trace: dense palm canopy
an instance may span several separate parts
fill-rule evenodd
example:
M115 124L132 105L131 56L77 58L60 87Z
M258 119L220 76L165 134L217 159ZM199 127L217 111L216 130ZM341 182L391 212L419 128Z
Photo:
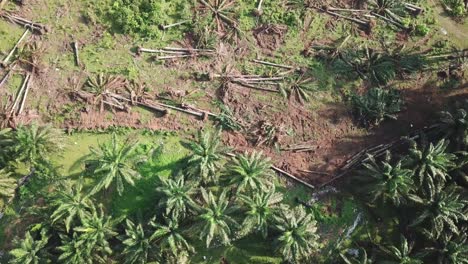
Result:
M468 242L466 233L456 237L452 235L444 236L441 240L441 246L435 250L438 252L438 260L437 258L438 263L449 264L455 263L460 264L468 264Z
M237 188L237 192L254 191L258 191L265 190L272 175L270 159L263 156L262 152L253 152L249 154L247 153L239 155L228 165L225 173L229 178L230 184L234 184Z
M180 176L175 179L160 178L160 186L156 190L162 197L160 198L159 203L159 208L165 208L165 214L173 218L173 219L184 218L189 208L194 206L194 202L191 197L195 193L195 189L193 185L185 180L183 176Z
M113 134L111 142L108 144L100 144L98 148L92 148L90 158L85 161L88 171L96 177L97 177L97 181L91 192L92 195L103 189L108 189L112 183L115 185L119 195L122 195L124 188L124 182L132 186L135 184L135 180L140 179L140 174L135 169L135 164L144 160L142 155L137 152L137 142L129 138L123 142L117 139L117 135Z
M71 239L69 236L61 234L60 236L61 240L61 245L57 248L60 252L58 259L59 263L76 264L94 264L93 259L91 255L87 241L81 238L77 233L73 233L73 237Z
M167 252L175 256L182 252L192 252L195 250L186 239L182 233L177 220L173 220L171 219L167 221L167 224L161 224L157 222L154 218L149 224L154 227L154 231L150 237L150 241L157 243L159 247L162 252Z
M400 243L398 246L390 245L386 247L381 247L381 249L386 255L387 259L385 263L392 264L423 264L423 262L418 256L413 256L412 252L413 245L409 243L407 239L402 235L400 239Z
M441 130L445 137L451 139L456 145L456 150L465 150L468 145L468 101L464 101L464 106L458 109L452 113L447 111L441 112L440 115L439 122L442 126Z
M246 218L242 224L242 228L241 233L247 233L251 231L256 231L261 232L262 236L266 238L268 234L268 230L274 223L275 216L278 214L280 204L284 196L273 188L266 192L255 192L250 195L239 195L239 197L244 204L246 209Z
M302 206L297 206L292 211L286 211L282 210L280 216L276 217L275 229L279 232L279 236L276 240L277 249L281 254L285 260L294 263L299 263L310 256L314 250L318 248L318 241L319 237L316 233L317 230L316 223L312 215L307 213Z
M188 161L188 170L191 175L197 179L199 179L206 183L211 182L216 182L218 178L217 172L220 166L224 156L227 152L227 149L221 145L220 138L220 131L215 132L198 132L197 142L190 142L189 147L192 153Z
M11 176L12 174L3 169L1 170L0 171L0 197L3 198L9 198L13 196L15 192L16 184L16 180L12 177Z
M142 224L134 224L131 220L127 219L126 224L125 235L121 236L122 243L124 246L123 254L125 259L125 264L142 264L147 263L150 252L152 248L149 236L145 231Z
M229 244L231 240L230 236L233 232L233 229L237 227L238 223L229 215L233 213L238 209L235 207L230 207L227 195L227 190L225 190L216 198L210 190L209 192L202 188L201 191L203 202L203 206L199 208L200 212L198 216L201 228L199 230L201 240L206 242L207 249L212 243L213 239L218 239L223 244Z
M38 264L44 262L45 260L41 255L41 254L48 242L48 237L44 228L41 232L39 239L34 239L29 230L26 234L24 239L16 242L16 247L9 252L12 257L9 263L18 264Z
M114 237L118 235L115 229L116 224L118 223L120 219L113 219L109 216L105 216L101 206L100 211L93 209L92 215L86 216L82 219L82 225L74 229L80 234L80 238L86 241L87 250L93 253L93 257L102 262L106 257L108 255L112 254L112 250L109 243L109 239Z
M428 200L412 195L411 199L418 204L423 207L416 218L410 226L417 226L421 227L424 234L431 238L438 238L445 232L458 234L460 229L457 225L461 222L468 220L468 201L464 199L455 187L448 187L443 190L439 188L432 199Z
M9 147L2 148L2 154L9 154L17 160L21 162L25 162L33 166L38 161L48 160L50 154L56 154L63 149L63 134L61 131L50 126L38 126L34 124L29 126L19 126L15 132L7 134L7 139L3 140L3 142L10 141Z
M58 191L52 202L55 209L50 217L53 223L58 222L64 222L65 224L66 230L68 233L72 225L77 220L82 221L85 217L90 215L90 211L94 206L92 201L89 196L82 192L83 186L81 181L73 183L70 181L66 181Z
M418 184L423 187L426 195L433 196L437 185L444 184L449 176L448 172L455 167L455 161L457 158L454 154L446 152L449 142L445 140L441 140L434 146L431 142L428 147L420 149L417 146L415 142L410 150L405 162L406 162L408 166L414 168L416 179Z
M368 162L362 165L366 168L360 173L359 179L365 183L365 186L360 186L360 190L364 193L369 194L372 203L379 199L384 202L390 201L397 206L406 200L406 197L411 190L413 182L412 177L413 174L411 170L402 168L401 162L397 162L393 167L390 163L390 156L379 164L371 155Z

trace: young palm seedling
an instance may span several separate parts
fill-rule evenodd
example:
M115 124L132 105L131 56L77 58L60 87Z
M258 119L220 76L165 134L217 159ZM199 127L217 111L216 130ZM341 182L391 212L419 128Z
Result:
M300 103L304 105L304 101L309 101L310 97L310 93L315 89L315 85L313 83L313 79L307 76L303 73L301 74L296 74L293 76L287 78L287 82L283 84L280 88L281 94L285 97L289 99L293 98Z
M105 75L101 73L95 76L90 76L84 86L83 90L88 93L87 99L89 99L91 94L93 105L99 105L100 112L104 111L104 107L107 103L107 105L116 107L121 109L124 107L120 104L118 104L112 100L108 93L114 91L118 88L124 87L126 81L119 77L110 75ZM78 96L82 97L79 93Z
M236 5L235 1L231 0L199 0L200 5L198 8L198 12L197 17L201 18L195 22L201 25L208 26L208 28L204 27L201 28L209 29L209 31L214 31L224 37L231 39L236 39L241 32L238 26L238 22L235 16L235 9Z

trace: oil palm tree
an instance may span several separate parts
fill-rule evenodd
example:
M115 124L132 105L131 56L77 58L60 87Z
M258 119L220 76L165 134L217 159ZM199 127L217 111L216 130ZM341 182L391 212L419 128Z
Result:
M16 264L38 264L44 262L46 259L41 256L48 242L48 237L45 229L42 229L40 233L40 239L37 240L33 238L29 230L26 234L24 239L15 241L16 247L9 252L12 257L9 263Z
M392 264L421 264L425 263L421 259L419 254L412 254L413 244L409 243L407 239L401 234L400 240L400 244L398 246L390 245L386 247L379 247L384 252L386 256L390 258L389 260L385 260L385 263Z
M459 264L468 264L468 245L467 236L465 232L459 236L450 235L446 236L441 239L441 246L435 250L438 254L437 263L448 264L456 263Z
M445 140L441 140L434 146L431 142L428 147L422 148L418 148L416 143L412 141L412 146L406 159L405 162L408 167L414 168L416 181L422 188L425 195L432 197L435 191L436 185L444 184L450 176L449 175L449 171L455 168L455 162L457 159L456 155L447 152L449 141Z
M60 152L63 148L63 134L60 130L52 128L51 126L38 126L34 124L29 126L19 126L15 132L11 134L12 136L12 143L6 151L10 151L13 158L21 162L25 162L32 166L33 166L40 161L47 161L50 154Z
M390 163L391 158L389 152L384 160L379 165L373 156L369 156L369 161L363 164L365 168L361 173L358 179L364 183L364 186L359 187L361 192L370 196L370 202L374 203L375 201L380 200L385 203L385 202L389 201L398 206L403 202L405 202L407 196L412 188L413 181L412 178L413 173L411 170L402 168L401 160L392 166Z
M148 262L149 255L152 248L149 236L146 232L142 224L140 223L136 225L131 220L127 219L126 224L125 235L120 237L124 246L123 254L125 257L125 264L143 264Z
M69 181L65 182L61 188L57 190L57 193L52 202L52 206L56 208L55 209L50 217L53 223L61 221L65 222L66 231L69 232L72 225L77 220L81 221L86 217L90 215L91 210L94 206L92 201L87 194L84 194L82 190L83 186L81 180L74 182Z
M91 255L87 241L80 236L74 232L72 238L64 234L60 234L61 241L61 245L56 248L61 252L58 258L59 263L74 264L93 264L94 261Z
M275 215L277 215L279 209L279 205L283 199L284 196L273 188L265 192L255 192L251 194L251 196L241 194L237 197L245 204L246 210L246 217L242 224L242 229L240 232L244 234L247 234L253 230L260 232L265 239L268 234L268 230L274 223Z
M454 112L453 113L446 111L440 113L439 122L441 125L441 130L445 137L446 138L450 138L456 146L456 150L465 150L468 145L468 101L465 101L463 107L461 107Z
M189 142L189 148L192 152L188 161L188 172L194 177L199 177L204 183L213 182L217 182L218 178L217 171L220 167L221 162L228 149L221 145L220 139L221 131L211 132L198 132L197 142Z
M0 197L3 198L9 198L14 196L15 191L17 183L15 179L11 177L12 174L4 169L0 169Z
M101 204L99 210L93 209L92 215L86 216L82 219L82 224L80 227L76 227L75 231L80 234L80 239L85 240L86 245L88 249L92 254L93 258L99 261L104 262L104 261L108 255L113 254L108 240L118 235L115 229L116 224L121 220L119 219L113 219L109 216L105 216Z
M199 232L200 239L205 241L207 249L211 244L214 239L218 239L223 244L230 244L231 239L230 237L233 232L233 229L237 227L238 223L229 215L237 211L237 208L229 206L229 202L227 196L227 190L225 189L217 199L210 190L208 193L204 188L201 188L201 192L204 205L200 209L200 214L198 215L199 223L196 227Z
M225 174L229 179L230 184L234 184L237 188L237 192L258 191L266 190L267 185L271 185L269 181L272 176L271 165L270 159L268 157L264 157L262 152L257 152L255 151L249 154L245 153L234 158L232 162L228 164Z
M179 176L178 178L174 179L170 179L160 178L161 185L155 189L162 196L159 201L159 208L165 208L165 214L173 219L185 218L187 212L189 208L194 206L195 204L191 197L195 193L195 189L193 185L185 180L183 176Z
M90 193L90 194L94 194L103 189L108 189L112 183L115 185L119 195L122 195L124 188L124 182L132 186L134 186L136 180L142 176L135 169L135 164L144 160L143 156L137 152L138 142L129 138L122 142L123 141L118 140L116 134L113 134L111 141L107 144L100 144L98 148L92 148L91 153L88 160L84 161L89 172L93 174L98 178L96 183Z
M311 77L308 77L304 74L299 74L301 75L294 76L287 79L286 85L280 86L280 91L283 96L289 99L293 98L294 99L301 104L304 104L304 102L308 102L310 98L310 93L315 90L315 86Z
M279 232L279 236L276 238L275 242L277 250L283 257L287 261L293 263L303 263L304 259L307 259L318 247L317 241L319 237L316 233L317 230L316 223L311 214L308 214L302 206L297 206L292 211L286 210L282 210L280 216L276 217L275 229Z
M178 256L179 252L194 252L194 249L186 239L182 233L177 220L175 219L168 219L165 224L161 224L152 219L149 224L155 229L153 233L150 237L150 241L158 245L162 253L166 252L174 256Z
M422 233L432 239L436 239L445 233L450 234L459 234L459 224L464 221L468 221L468 201L464 199L458 191L456 187L450 186L443 189L440 186L434 196L430 199L426 199L413 195L410 196L411 200L417 204L423 206L416 218L410 225L411 228L416 226L421 227Z

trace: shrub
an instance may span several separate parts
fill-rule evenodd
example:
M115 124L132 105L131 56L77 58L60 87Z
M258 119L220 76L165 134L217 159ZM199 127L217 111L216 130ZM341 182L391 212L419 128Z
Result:
M160 25L165 25L177 22L191 18L190 7L189 1L181 0L114 0L112 4L107 8L107 12L105 12L111 24L113 31L128 34L136 35L147 38L157 38L161 37L163 33L159 28ZM181 34L183 30L184 26L179 26L179 27L171 29L172 32L177 32Z
M415 27L415 34L418 36L426 36L429 32L430 31L429 27L425 24L417 24Z
M377 125L387 118L392 119L396 119L396 115L394 115L400 111L401 104L401 100L400 95L398 91L394 89L386 90L379 88L371 88L366 94L362 95L358 95L354 94L351 99L354 114L360 123L366 127L370 126Z
M451 16L460 17L464 16L467 14L467 10L466 10L464 1L462 0L442 0L442 3L445 5L448 12Z

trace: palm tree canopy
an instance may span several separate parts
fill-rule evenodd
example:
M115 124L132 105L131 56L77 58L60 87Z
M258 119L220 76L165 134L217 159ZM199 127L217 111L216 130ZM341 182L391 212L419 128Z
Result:
M378 164L374 158L371 155L368 162L363 164L365 168L361 173L358 179L364 181L366 185L360 190L364 193L369 193L371 197L371 201L373 202L380 198L383 202L389 200L398 206L405 200L412 187L413 182L412 178L413 172L408 169L403 169L400 161L393 166L390 163L390 156L388 156L386 160Z
M468 201L464 199L458 191L456 187L450 186L444 189L440 188L432 198L428 200L414 195L409 196L416 204L424 205L423 209L419 212L419 216L414 220L410 226L419 226L425 223L427 223L429 227L427 230L423 225L423 233L430 237L437 239L445 232L452 234L459 234L459 228L457 225L459 222L468 220Z
M202 212L198 216L201 225L200 234L200 239L206 241L206 247L208 248L214 238L218 238L222 244L229 244L231 240L230 237L234 228L238 227L238 223L228 215L237 211L237 207L230 207L227 195L227 190L224 190L217 199L211 192L207 192L204 188L201 188L201 192L204 205L198 209Z
M260 231L264 238L266 238L268 234L268 230L274 219L277 214L278 208L279 210L279 205L283 199L284 196L273 188L266 192L256 192L249 196L241 194L238 196L245 205L246 209L246 217L243 223L241 233L248 234L251 230Z
M449 141L445 140L441 140L434 146L431 142L428 147L421 149L417 148L416 142L410 150L410 152L405 161L408 166L414 168L417 181L424 189L426 194L430 197L434 195L436 186L445 183L449 177L449 171L456 167L455 161L457 160L457 156L447 152Z
M301 261L309 256L318 246L317 241L319 237L316 233L317 230L316 223L311 214L308 214L302 206L297 206L292 211L286 210L282 210L280 216L276 217L275 229L280 233L275 242L278 250L282 255L285 260L294 263L301 263Z
M3 197L8 198L13 196L14 195L17 182L14 178L11 177L12 174L3 169L1 170L0 171L0 197Z
M51 126L43 126L41 127L34 124L29 126L19 126L15 132L10 134L12 143L5 151L11 151L14 158L19 161L33 164L41 160L47 160L50 154L60 152L64 146L63 144L64 140L63 134L60 130L52 128Z
M94 209L91 215L85 216L82 220L82 226L75 228L75 232L80 233L80 238L86 241L86 245L89 249L90 252L100 253L106 255L106 254L110 255L112 252L108 240L113 237L117 236L119 234L115 231L115 227L118 222L120 222L120 219L113 219L109 216L105 216L101 206L99 211ZM95 257L100 258L99 254L95 254Z
M155 190L163 196L159 201L159 205L161 208L165 208L165 214L177 219L180 217L184 218L187 212L189 207L193 207L195 203L194 202L191 197L194 194L195 190L194 186L190 183L186 182L183 176L180 176L175 179L168 179L160 177L161 186L157 187Z
M64 220L66 231L69 232L71 226L76 218L82 221L85 217L90 215L90 211L94 206L92 201L89 197L82 192L82 183L80 179L78 182L73 183L70 181L65 182L65 183L61 189L57 191L57 194L52 203L56 208L50 217L51 217L53 223L59 221Z
M134 168L135 164L144 160L143 156L138 153L136 149L138 145L138 142L129 138L122 142L118 140L116 135L113 133L111 142L108 144L100 144L98 148L91 148L91 159L86 160L85 162L89 171L98 177L97 182L91 192L92 195L98 192L102 189L108 189L113 182L120 196L123 193L124 187L124 182L134 186L136 180L142 176Z
M182 234L179 227L177 220L169 219L166 225L157 223L154 218L149 224L155 228L153 233L150 238L150 241L158 244L162 252L167 251L174 256L177 256L181 252L194 252L194 248L193 248Z
M193 152L189 158L188 163L188 170L191 175L195 177L200 177L205 183L210 182L217 182L217 171L220 166L220 164L228 150L221 145L220 138L220 131L212 132L201 132L201 130L198 134L197 141L189 142L189 149Z
M391 260L386 260L385 263L392 264L423 264L422 260L416 256L412 256L411 252L413 247L404 236L401 235L400 242L399 246L390 245L387 247L382 247L380 248L387 256L391 258Z
M124 246L123 254L125 257L125 264L143 264L147 263L149 253L151 249L151 245L150 240L145 231L142 224L135 225L131 220L127 219L126 224L125 235L120 237Z
M43 228L40 233L41 237L38 241L34 239L29 231L26 234L24 240L16 241L17 247L13 249L9 252L12 257L9 263L16 264L38 264L45 260L40 255L42 250L44 249L48 242L48 237L45 230Z
M232 162L228 166L225 175L230 178L230 183L237 185L237 192L250 191L254 191L265 190L265 189L269 183L269 179L272 175L270 159L268 158L264 158L262 152L252 152L250 155L246 153L240 155L234 158Z
M93 259L86 240L80 237L77 233L73 233L73 237L71 239L69 236L62 234L60 235L61 241L61 246L57 247L57 248L61 253L58 258L60 263L73 264L93 264Z

